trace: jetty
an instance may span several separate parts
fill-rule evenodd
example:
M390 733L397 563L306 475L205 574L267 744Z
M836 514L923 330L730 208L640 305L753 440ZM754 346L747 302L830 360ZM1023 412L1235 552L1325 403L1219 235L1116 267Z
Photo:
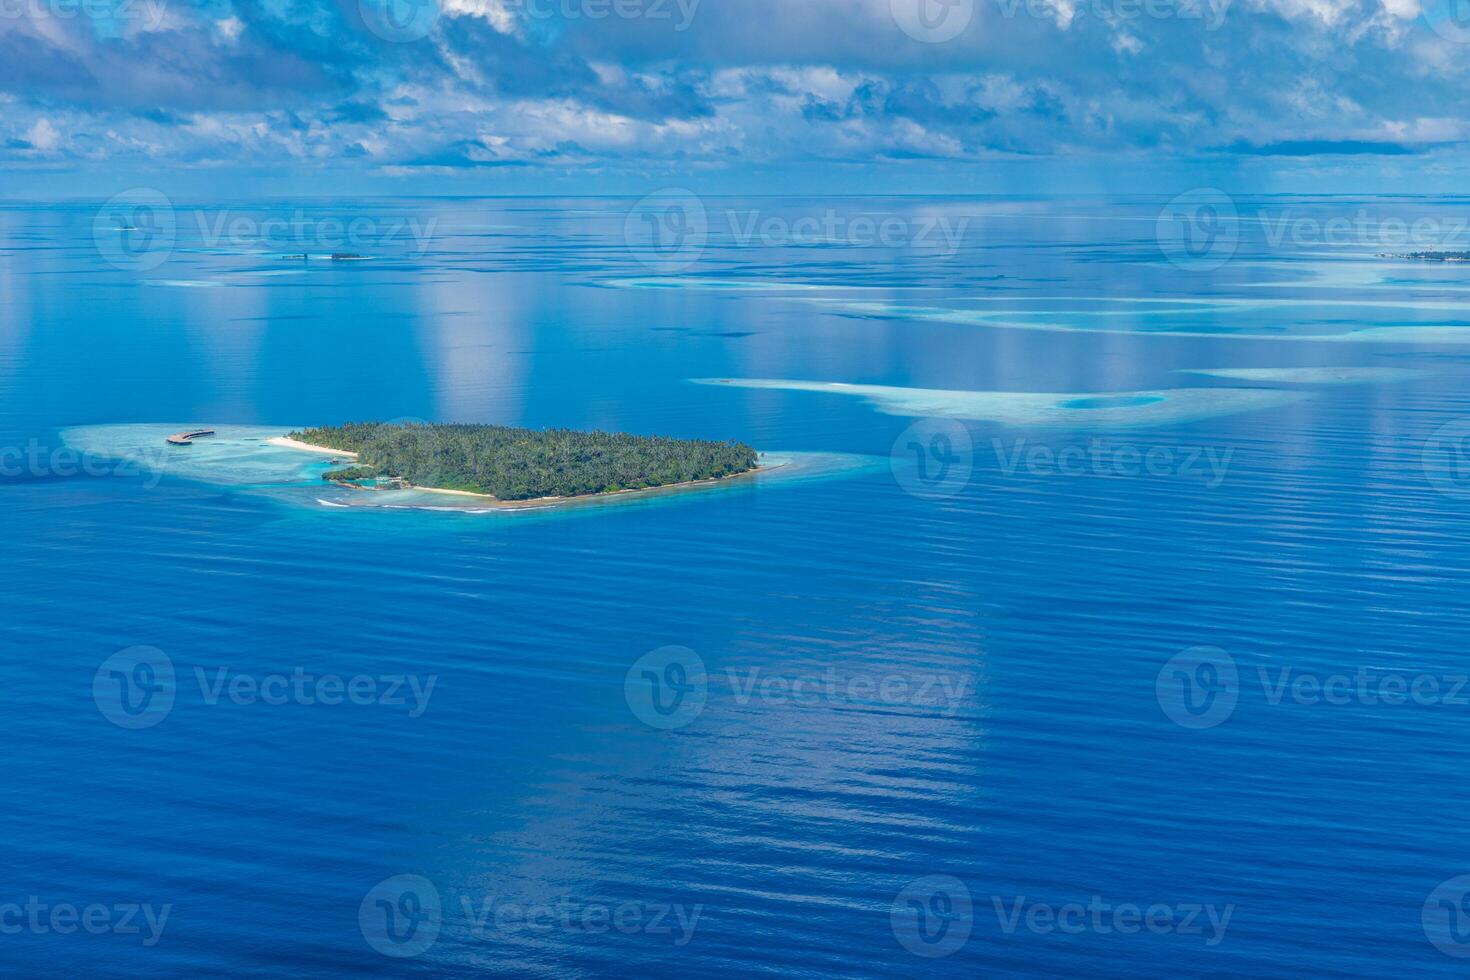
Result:
M186 446L191 445L193 440L197 438L211 436L215 434L215 430L207 429L199 429L170 435L165 439L168 444L179 446Z

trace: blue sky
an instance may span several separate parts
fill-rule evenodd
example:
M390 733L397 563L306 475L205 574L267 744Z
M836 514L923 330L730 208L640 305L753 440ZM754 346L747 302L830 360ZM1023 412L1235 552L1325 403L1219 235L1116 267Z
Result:
M712 193L1153 193L1209 184L1244 191L1458 191L1466 188L1470 22L1461 27L1448 0L1316 0L315 0L0 0L0 144L5 196L103 197L140 181L179 193L635 194L675 183Z

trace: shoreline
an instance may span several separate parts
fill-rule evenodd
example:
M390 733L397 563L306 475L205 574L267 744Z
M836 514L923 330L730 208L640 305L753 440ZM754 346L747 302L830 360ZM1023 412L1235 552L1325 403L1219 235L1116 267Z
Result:
M280 436L267 439L266 443L277 447L335 455L356 459L358 455L357 453L304 443L285 436Z
M569 496L552 496L511 500L503 500L493 495L473 491L428 487L405 483L402 489L427 493L474 498L485 501L492 507L513 509L539 505L573 504L583 501L602 500L628 494L653 493L672 490L708 487L746 477L753 477L786 464L763 465L758 463L752 469L729 475L685 482ZM358 453L309 444L281 436L266 440L267 444L283 448L329 454L357 459ZM371 492L383 492L347 483L334 483L334 485Z

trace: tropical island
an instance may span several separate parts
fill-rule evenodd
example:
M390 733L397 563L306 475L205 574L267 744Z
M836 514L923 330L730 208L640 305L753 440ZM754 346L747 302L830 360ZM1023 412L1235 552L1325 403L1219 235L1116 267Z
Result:
M712 441L562 429L539 430L482 424L387 423L366 422L305 429L290 433L282 442L298 448L326 451L353 458L353 464L323 473L325 481L366 487L389 486L488 496L504 502L575 497L707 482L750 472L758 467L758 453L749 445L732 441Z
M1470 261L1470 252L1462 251L1448 251L1427 250L1402 253L1378 253L1377 258L1386 258L1415 261L1456 263Z

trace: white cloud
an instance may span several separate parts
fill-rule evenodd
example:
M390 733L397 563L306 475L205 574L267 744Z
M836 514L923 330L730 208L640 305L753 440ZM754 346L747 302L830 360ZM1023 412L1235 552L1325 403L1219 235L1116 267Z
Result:
M1112 43L1115 51L1124 54L1135 55L1143 51L1144 45L1138 37L1125 32L1115 36Z
M43 151L50 151L56 149L60 141L60 134L47 118L41 117L25 134L24 139L37 149Z
M245 28L244 22L236 17L233 16L216 21L214 26L217 36L226 43L234 43L239 39Z
M440 0L440 10L443 15L451 18L472 17L486 21L496 31L503 34L513 34L517 29L517 20L513 11L514 5L510 0Z

